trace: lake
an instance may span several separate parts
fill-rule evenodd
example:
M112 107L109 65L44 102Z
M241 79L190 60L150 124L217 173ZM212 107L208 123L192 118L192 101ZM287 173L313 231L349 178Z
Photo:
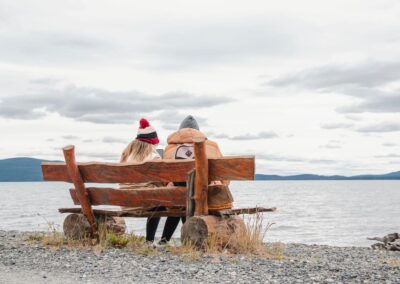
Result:
M232 182L230 187L235 200L235 207L259 206L279 208L275 213L263 213L264 225L272 224L265 236L265 241L293 242L311 244L322 244L342 246L368 246L373 243L365 237L381 236L394 232L400 232L400 181L396 180L378 181L272 181ZM21 230L28 231L47 230L50 225L61 229L64 215L58 213L57 209L63 207L71 207L72 203L68 190L71 186L67 183L47 182L28 182L24 183L0 183L0 230ZM127 218L128 231L144 235L145 219L141 218ZM157 235L160 236L163 226L161 221ZM173 237L179 237L181 229L178 229Z

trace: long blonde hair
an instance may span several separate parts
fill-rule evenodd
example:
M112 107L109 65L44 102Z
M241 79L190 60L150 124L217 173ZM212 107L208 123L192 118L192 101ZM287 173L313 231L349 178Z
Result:
M126 162L128 158L128 157L133 156L135 162L142 162L153 150L153 145L149 143L147 143L136 139L127 145L127 146L124 150L121 156L120 161L121 162Z

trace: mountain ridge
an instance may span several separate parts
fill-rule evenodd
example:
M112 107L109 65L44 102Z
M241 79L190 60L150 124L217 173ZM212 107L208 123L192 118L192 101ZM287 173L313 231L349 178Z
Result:
M28 157L15 157L17 158L0 159L0 182L13 182L36 181L43 181L40 164L43 162L57 162ZM400 171L383 174L370 174L351 176L333 175L329 176L310 174L302 174L286 176L261 174L256 174L256 180L400 180Z

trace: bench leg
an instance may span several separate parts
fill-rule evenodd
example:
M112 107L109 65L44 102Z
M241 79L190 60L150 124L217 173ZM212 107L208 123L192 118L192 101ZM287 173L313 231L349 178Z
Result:
M82 214L74 213L70 214L64 219L63 228L64 235L68 238L76 240L88 238L90 237L92 229L86 217ZM126 225L124 219L121 217L96 216L96 223L98 228L102 231L112 232L118 234L123 234L126 229Z
M229 246L234 246L238 238L240 238L246 231L246 227L242 218L238 216L220 217L208 215L209 216L195 216L188 219L182 227L181 232L181 239L183 243L189 243L198 247L202 247L206 244L208 240L211 240L222 247Z

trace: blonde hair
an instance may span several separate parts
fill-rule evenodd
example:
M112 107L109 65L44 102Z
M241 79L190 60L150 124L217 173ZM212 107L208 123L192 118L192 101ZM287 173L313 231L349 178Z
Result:
M124 150L121 156L120 161L121 162L127 162L127 159L131 156L133 156L135 162L142 162L153 150L153 145L149 143L147 143L136 139L127 145L127 146Z

